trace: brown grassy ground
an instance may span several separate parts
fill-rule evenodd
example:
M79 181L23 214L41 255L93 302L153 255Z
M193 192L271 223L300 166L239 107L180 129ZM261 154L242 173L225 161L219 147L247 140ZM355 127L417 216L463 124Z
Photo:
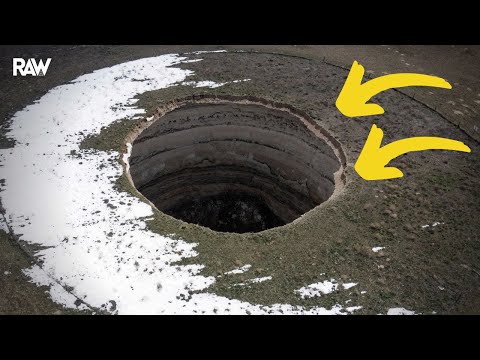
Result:
M329 306L352 299L352 305L364 305L363 313L384 312L387 307L403 306L425 313L480 313L479 202L479 145L456 127L431 110L392 90L377 97L390 113L374 120L386 133L385 142L416 135L445 136L464 141L473 149L470 155L441 152L413 154L398 159L394 164L406 170L404 179L381 182L364 182L350 169L347 173L348 184L341 197L311 212L296 224L254 235L221 234L185 224L158 212L151 227L162 233L174 232L183 238L198 241L200 257L194 260L207 264L205 274L216 274L242 264L252 264L256 275L274 275L275 280L241 290L230 287L231 283L241 281L243 276L216 283L214 290L219 294L266 304L282 301L301 304ZM385 72L413 71L442 76L455 85L452 91L413 90L416 98L435 108L449 120L477 138L475 127L479 125L476 111L480 111L475 100L480 99L478 47L346 46L285 46L257 47L253 49L305 56L314 60L260 54L204 55L204 61L187 65L197 71L197 77L220 81L249 77L252 81L209 91L238 95L254 95L291 104L311 114L342 143L351 165L358 154L373 120L350 120L348 127L333 105L347 72L323 63L323 56L331 63L348 66L355 58L377 77ZM24 48L20 51L3 48L0 65L2 77L0 118L5 119L53 87L92 70L141 57L188 50L193 47L124 47ZM42 289L28 283L19 270L29 266L29 260L4 233L0 238L1 249L0 266L0 313L53 313L60 308L51 304ZM320 300L299 300L290 290L321 280L319 272L346 281L360 282L355 289ZM52 56L54 60L45 78L12 78L9 69L12 56ZM84 145L99 148L122 149L122 141L130 128L129 124L118 123ZM177 87L147 94L141 97L141 105L151 112L162 101L191 94L192 88ZM442 220L446 224L431 231L420 229L422 225ZM385 251L372 253L372 246L385 246ZM121 186L132 191L124 178ZM13 275L3 276L4 271L10 271ZM11 146L5 139L0 145Z

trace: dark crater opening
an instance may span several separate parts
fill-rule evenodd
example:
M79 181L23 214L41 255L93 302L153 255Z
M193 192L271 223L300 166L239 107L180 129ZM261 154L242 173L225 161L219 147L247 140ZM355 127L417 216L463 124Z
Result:
M342 167L333 149L323 136L318 137L305 120L289 112L255 104L221 103L189 103L160 117L140 134L134 141L130 161L130 174L136 188L160 210L178 219L207 227L216 231L241 233L256 232L287 224L328 199L335 189L335 173Z

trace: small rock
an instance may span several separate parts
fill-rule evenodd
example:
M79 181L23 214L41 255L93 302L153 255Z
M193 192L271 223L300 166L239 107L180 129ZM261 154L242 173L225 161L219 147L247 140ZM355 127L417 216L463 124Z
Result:
M375 222L376 223L372 223L368 226L370 226L370 228L377 230L381 229L381 225L379 223Z

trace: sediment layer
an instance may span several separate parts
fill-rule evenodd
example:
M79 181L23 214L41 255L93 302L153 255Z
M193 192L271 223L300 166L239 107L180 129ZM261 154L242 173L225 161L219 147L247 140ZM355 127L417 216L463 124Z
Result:
M162 211L190 222L203 223L209 218L209 214L193 211L192 204L197 204L196 208L203 206L211 213L216 204L221 207L229 203L229 209L214 209L218 212L232 213L232 201L223 202L226 193L230 199L236 196L245 203L242 209L247 210L249 221L263 217L272 218L257 208L265 208L246 199L255 199L264 203L277 219L268 222L276 225L290 222L328 199L335 189L335 175L341 165L331 146L315 134L295 115L288 112L256 104L224 103L189 103L162 116L146 129L135 139L130 160L130 174L137 189ZM267 223L260 221L258 231L270 227ZM189 215L197 212L197 221Z

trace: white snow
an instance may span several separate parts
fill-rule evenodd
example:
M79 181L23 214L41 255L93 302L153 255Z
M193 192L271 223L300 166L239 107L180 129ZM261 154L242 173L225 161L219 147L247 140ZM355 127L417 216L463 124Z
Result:
M408 310L404 308L390 308L387 313L387 315L415 315L415 312L413 311Z
M224 273L224 275L239 274L247 272L251 267L251 265L249 264L247 264L243 266L232 270Z
M121 314L175 314L210 313L261 314L269 313L346 314L344 308L338 304L329 309L318 307L307 309L286 304L263 306L226 298L205 292L198 292L190 296L188 292L205 290L215 282L215 278L200 275L203 265L199 264L179 266L174 263L184 258L197 256L194 243L174 239L147 230L145 219L154 215L151 207L137 198L116 189L115 182L123 172L118 153L93 150L80 150L79 144L86 136L99 133L102 128L122 119L133 119L144 115L145 111L136 107L134 97L142 93L182 83L193 72L175 67L179 63L192 61L174 54L170 54L127 62L81 76L71 82L54 88L42 97L13 116L7 136L15 141L13 149L0 149L1 178L5 178L5 188L0 194L9 225L22 241L43 246L35 255L42 263L42 268L36 265L24 271L36 284L49 286L52 300L73 308L78 298L91 307ZM326 283L309 291L326 292L330 286ZM128 161L129 148L122 160Z
M4 271L4 275L6 275L6 276L11 274L11 272L9 271Z
M224 85L226 83L219 83L212 81L197 81L199 82L193 81L184 81L186 82L182 82L181 85L197 87L201 87L216 88Z
M35 265L29 269L23 270L24 274L30 277L32 282L39 286L49 286L50 288L49 293L52 300L68 308L73 308L81 310L86 310L89 308L84 304L82 303L78 306L74 303L80 299L78 299L70 293L65 290L60 284L56 282L49 276L48 276L39 266Z
M299 289L294 291L300 295L302 299L315 297L328 294L338 289L338 285L335 279L330 279L330 281L326 280L322 282L318 282Z
M329 294L338 289L338 283L335 279L331 278L330 280L326 280L321 282L314 283L294 291L301 296L302 299L315 297L319 297L323 295ZM343 283L342 285L343 289L347 290L353 287L358 285L358 283L352 283Z
M197 87L197 88L201 87L216 88L229 84L234 83L238 83L252 80L250 79L245 79L241 80L236 80L228 82L219 83L212 81L185 81L181 83L181 85Z
M249 279L242 283L234 284L234 286L246 286L251 284L264 282L272 279L272 276L265 276L267 277L262 277Z
M255 278L248 281L254 283L259 283L273 279L272 278L272 276L265 276L267 277L263 277Z
M373 253L374 251L375 253L384 249L384 247L373 247L372 249Z
M345 310L351 313L358 310L362 309L362 306L353 306L351 307L347 307Z
M126 171L129 172L130 167L129 163L129 159L131 155L132 149L132 144L130 143L128 143L126 144L127 148L127 153L123 154L123 155L122 159L126 167ZM144 219L147 220L149 219Z
M428 224L421 226L422 230L423 229L430 227L436 227L436 226L444 224L444 222L434 222L434 223L430 225Z
M200 54L217 53L225 53L228 51L224 50L207 50L205 51L198 51L186 53L184 54L194 54L198 55Z
M357 283L343 283L343 288L345 289L349 289L359 284Z

